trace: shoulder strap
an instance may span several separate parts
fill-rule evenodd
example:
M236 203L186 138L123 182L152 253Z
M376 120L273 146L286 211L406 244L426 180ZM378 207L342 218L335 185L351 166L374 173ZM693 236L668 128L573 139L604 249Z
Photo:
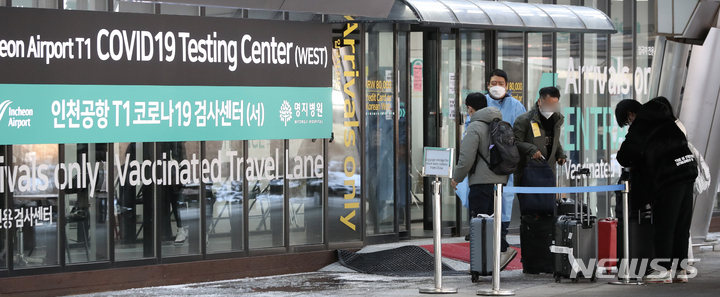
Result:
M489 165L490 165L489 161L483 156L482 157L482 153L481 155L479 151L478 150L477 155L481 158Z
M480 148L478 146L478 150L476 152L479 157L484 160L487 165L490 166L490 163L479 151ZM494 120L490 122L487 122L482 120L480 121L487 124L489 129L492 129L492 122L494 122ZM490 143L492 143L492 137L490 133L488 133L489 139L490 139Z

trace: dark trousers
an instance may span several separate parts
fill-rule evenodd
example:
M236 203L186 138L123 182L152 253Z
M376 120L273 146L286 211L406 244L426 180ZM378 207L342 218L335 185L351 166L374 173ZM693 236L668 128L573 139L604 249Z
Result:
M657 191L656 200L652 206L654 220L655 234L654 242L655 246L655 256L659 259L672 259L678 261L678 270L684 269L679 264L686 260L688 255L688 245L689 231L691 226L693 198L693 182L684 182L670 186L662 187ZM668 270L672 268L672 261L663 261L658 264Z
M470 218L474 217L480 214L491 215L494 213L494 184L475 184L470 186L470 190L468 196L468 206L470 214ZM509 222L503 222L501 225L501 251L504 252L510 247L505 237L508 233L507 229L509 225ZM495 219L500 219L502 215L498 214Z

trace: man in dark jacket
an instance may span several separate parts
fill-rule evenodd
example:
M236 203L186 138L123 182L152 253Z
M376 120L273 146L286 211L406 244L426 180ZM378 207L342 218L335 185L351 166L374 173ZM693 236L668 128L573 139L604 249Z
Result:
M687 282L688 277L684 269L687 264L689 230L691 225L694 181L697 175L697 165L687 143L686 137L675 123L674 118L666 106L655 98L640 108L617 155L617 161L623 166L631 169L631 176L636 170L643 179L634 179L635 183L631 187L640 187L651 204L654 218L653 223L655 234L654 242L656 259L661 260L657 263L663 268L654 267L643 279L649 283ZM672 271L672 260L677 260L680 265L676 271Z
M516 144L520 155L520 160L514 175L515 185L525 186L522 179L522 174L531 159L539 160L545 158L553 171L555 170L554 163L564 164L567 158L560 143L561 128L564 122L564 116L559 112L559 105L560 91L555 87L546 87L539 90L539 98L531 110L517 118L513 127ZM554 211L541 213L536 210L521 209L521 240L523 260L523 272L528 274L549 273L553 272L554 255L550 252L551 241L544 234L548 234L547 230L553 230L555 223ZM533 199L524 194L519 194L517 199Z
M559 105L560 91L555 87L544 87L539 92L539 99L531 110L517 118L513 128L518 149L521 156L526 156L526 158L521 158L514 175L516 183L521 185L521 175L527 164L530 159L539 159L544 158L550 164L552 169L555 170L553 163L563 165L567 159L559 139L561 134L561 128L564 122L564 117L559 111Z

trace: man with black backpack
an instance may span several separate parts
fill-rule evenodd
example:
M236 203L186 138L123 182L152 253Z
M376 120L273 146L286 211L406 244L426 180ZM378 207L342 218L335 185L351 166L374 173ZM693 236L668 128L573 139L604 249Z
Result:
M500 110L494 107L487 107L487 100L479 96L468 96L466 100L469 115L471 119L460 147L458 162L453 175L452 183L454 187L467 176L470 189L468 200L471 217L483 214L490 215L494 214L494 200L493 193L495 184L507 184L509 175L515 170L519 157L515 145L513 132L509 123L503 122ZM510 262L517 252L509 247L506 238L502 235L501 252L501 265L503 269Z

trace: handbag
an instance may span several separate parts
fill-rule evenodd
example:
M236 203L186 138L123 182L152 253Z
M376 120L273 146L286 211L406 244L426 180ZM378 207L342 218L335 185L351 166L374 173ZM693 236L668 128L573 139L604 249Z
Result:
M527 187L554 187L556 182L554 174L546 160L530 159L523 171L521 178L521 185ZM554 214L556 206L556 194L518 194L518 198L521 215L540 214Z

